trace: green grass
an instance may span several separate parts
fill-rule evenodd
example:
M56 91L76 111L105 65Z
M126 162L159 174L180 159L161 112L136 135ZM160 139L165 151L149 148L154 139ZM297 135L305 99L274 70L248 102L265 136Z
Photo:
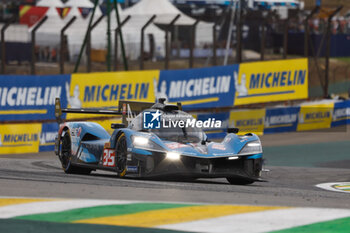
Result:
M338 161L349 160L350 142L348 141L341 142L333 142L312 144L298 145L280 146L276 146L264 147L264 156L268 166L284 166L307 167L317 167L321 164Z
M61 232L68 233L187 233L182 231L175 231L162 229L146 228L131 227L117 226L97 225L91 224L82 224L60 223L40 221L35 221L12 219L0 219L0 232L3 233L63 233Z
M91 207L75 209L59 212L30 215L16 217L16 219L29 220L45 221L54 222L71 222L79 220L110 216L116 216L141 212L154 210L158 210L175 208L193 206L188 204L154 203L134 203L136 204L115 205L103 206Z

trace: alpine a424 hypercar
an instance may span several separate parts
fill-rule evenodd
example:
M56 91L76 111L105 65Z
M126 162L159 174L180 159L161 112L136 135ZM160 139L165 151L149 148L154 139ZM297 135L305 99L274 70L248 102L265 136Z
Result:
M226 178L230 184L250 184L256 181L263 181L261 177L262 165L262 147L258 136L250 133L242 136L237 135L238 129L231 128L227 130L227 134L222 142L211 142L201 128L195 127L184 127L180 124L173 124L172 128L156 127L144 128L146 114L153 113L152 121L159 117L176 122L185 119L195 120L191 115L182 111L180 105L166 105L163 99L156 103L140 103L128 101L120 101L118 110L92 109L61 109L59 99L56 99L56 117L60 124L55 144L55 153L60 159L64 173L86 174L99 169L114 172L120 177L173 177L194 179L199 178ZM113 132L111 136L100 124L89 122L62 122L61 113L107 114L122 115L123 124L111 124ZM130 120L126 113L130 106L138 108L138 115Z

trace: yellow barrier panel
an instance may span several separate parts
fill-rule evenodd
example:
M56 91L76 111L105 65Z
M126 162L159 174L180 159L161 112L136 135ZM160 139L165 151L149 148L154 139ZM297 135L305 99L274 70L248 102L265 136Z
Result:
M296 59L294 60L260 62L239 64L239 76L236 72L234 73L235 79L236 94L234 106L241 105L268 102L289 100L294 99L304 99L308 98L308 59Z
M150 71L132 71L124 72L102 73L80 74L73 74L71 80L71 85L66 87L68 95L67 97L68 101L68 107L73 108L85 108L118 107L119 100L141 101L148 102L154 102L155 100L154 85L159 81L159 70L154 70ZM71 115L67 116L67 119L87 117L85 114L76 114L73 116Z
M42 124L38 123L32 124L5 124L0 127L0 154L9 154L30 153L37 153L39 150L39 143L42 126Z
M229 121L230 123L230 127L234 127L239 128L239 133L240 135L248 133L254 133L258 135L263 135L264 129L264 127L265 109L260 109L256 110L250 110L236 111L230 112L230 117Z
M297 131L303 131L329 128L331 127L333 108L334 110L334 103L328 103L324 104L308 105L301 106L300 112L299 115L299 119L297 129Z

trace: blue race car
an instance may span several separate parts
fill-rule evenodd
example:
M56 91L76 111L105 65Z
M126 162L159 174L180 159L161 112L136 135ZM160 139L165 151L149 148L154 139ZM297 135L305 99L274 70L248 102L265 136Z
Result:
M237 135L238 129L228 129L228 133L222 142L210 142L201 128L193 127L185 127L180 124L173 124L173 128L156 127L146 128L144 124L146 114L156 113L155 119L159 116L169 121L178 122L184 120L195 121L191 115L180 110L182 105L166 105L162 99L157 103L140 103L124 101L117 111L98 109L61 109L59 99L56 99L56 117L61 123L55 145L55 152L60 160L65 173L89 174L93 170L99 169L114 172L120 177L159 177L200 178L226 178L230 184L250 184L256 181L262 181L261 177L262 165L262 147L258 136L254 134L247 134L243 136ZM114 131L111 136L100 124L89 122L67 122L63 123L60 119L62 113L108 114L123 115L123 124L111 124ZM127 127L126 123L126 106L130 104L142 106L139 111L137 116L130 120Z

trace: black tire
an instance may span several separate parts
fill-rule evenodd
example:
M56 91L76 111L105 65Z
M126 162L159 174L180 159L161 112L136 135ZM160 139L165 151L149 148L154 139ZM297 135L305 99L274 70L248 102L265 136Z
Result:
M127 145L126 138L124 133L121 133L118 138L117 140L115 149L116 153L115 160L115 164L116 170L118 174L118 177L122 178L125 177L127 168Z
M71 146L71 140L70 135L68 130L67 130L61 140L62 145L62 149L60 157L60 159L63 171L68 174L90 174L92 170L91 169L83 168L72 165L71 159L72 161Z
M241 178L229 177L226 178L229 183L233 185L248 185L254 183L254 181Z

